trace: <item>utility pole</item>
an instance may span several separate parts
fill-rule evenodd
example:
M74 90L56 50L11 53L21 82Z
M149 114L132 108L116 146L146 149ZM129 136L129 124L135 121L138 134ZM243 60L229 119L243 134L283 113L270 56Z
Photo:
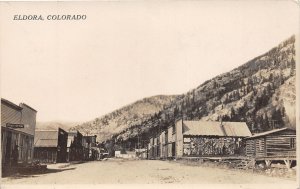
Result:
M137 129L138 133L137 136L138 140L137 149L140 149L140 140L139 142L140 136L139 137L140 133L140 128Z
M139 149L140 144L139 143L139 131L138 134L138 143L137 148Z

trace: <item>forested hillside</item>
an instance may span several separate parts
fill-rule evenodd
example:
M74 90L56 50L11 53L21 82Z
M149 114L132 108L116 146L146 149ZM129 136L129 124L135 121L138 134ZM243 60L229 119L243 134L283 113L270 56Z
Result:
M172 124L178 119L226 121L245 121L252 132L260 132L279 127L295 127L295 110L296 94L295 85L296 81L295 74L295 37L293 36L288 39L266 53L251 60L230 72L224 73L205 82L196 88L184 94L175 96L160 96L147 98L97 119L74 128L86 132L90 132L99 136L100 141L108 139L112 137L118 140L125 140L138 136L145 137L158 128L163 129Z

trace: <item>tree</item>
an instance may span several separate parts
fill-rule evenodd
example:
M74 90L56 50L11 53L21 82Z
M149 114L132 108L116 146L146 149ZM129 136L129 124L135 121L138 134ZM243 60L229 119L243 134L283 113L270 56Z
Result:
M296 73L296 67L294 58L292 56L291 63L291 69L290 76L294 76Z
M272 82L274 78L273 75L273 73L270 73L269 77L269 81Z
M257 125L253 128L256 130L262 130L264 122L263 116L261 115L257 115L259 116L256 116L255 121L255 125Z
M174 117L177 117L179 114L179 107L178 109L177 104L174 109Z
M284 117L285 117L285 112L286 114L285 109L285 107L282 107L281 112L281 116Z
M231 107L231 119L234 119L235 117L235 111L233 107Z
M263 122L262 126L262 130L266 131L267 130L270 128L269 121L269 119L266 112L263 117L263 121L262 124Z

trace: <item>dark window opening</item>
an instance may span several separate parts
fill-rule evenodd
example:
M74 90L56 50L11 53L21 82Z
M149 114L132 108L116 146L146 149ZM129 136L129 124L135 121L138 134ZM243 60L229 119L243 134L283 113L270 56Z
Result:
M297 148L296 147L296 138L291 138L290 141L290 147L293 149Z

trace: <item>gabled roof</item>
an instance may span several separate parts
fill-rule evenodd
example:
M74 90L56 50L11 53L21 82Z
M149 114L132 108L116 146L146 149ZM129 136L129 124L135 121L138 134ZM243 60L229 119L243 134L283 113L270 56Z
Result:
M34 143L34 147L57 147L58 143L58 130L38 130L36 131L35 132Z
M20 103L20 107L23 107L24 106L30 109L35 112L36 112L38 111L28 105L24 103Z
M247 139L252 138L254 138L268 135L274 133L275 133L286 130L293 130L295 129L288 128L284 127L286 128L275 129L268 131L256 134L255 134L252 136L247 138Z
M205 136L220 136L225 137L223 136L236 137L248 137L252 135L248 127L245 122L226 122L206 121L183 121L183 135Z
M19 106L11 102L10 101L3 98L1 98L1 103L5 104L11 107L12 108L16 109L17 110L22 110L22 107Z

